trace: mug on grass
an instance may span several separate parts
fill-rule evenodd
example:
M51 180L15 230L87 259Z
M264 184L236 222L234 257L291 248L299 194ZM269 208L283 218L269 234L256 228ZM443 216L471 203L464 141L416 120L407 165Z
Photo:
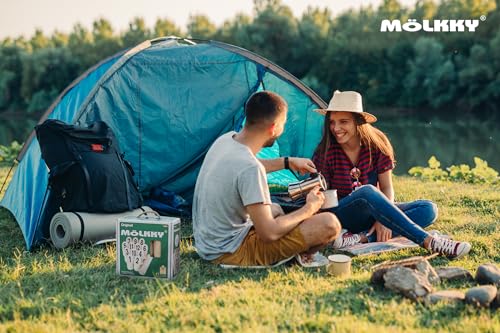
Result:
M350 276L351 272L351 259L349 256L340 254L336 254L328 256L329 263L330 262L327 266L327 272L331 275L338 277L346 277Z

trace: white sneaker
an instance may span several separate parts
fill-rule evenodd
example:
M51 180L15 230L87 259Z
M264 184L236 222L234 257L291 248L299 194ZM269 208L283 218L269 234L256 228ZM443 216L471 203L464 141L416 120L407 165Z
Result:
M361 243L361 235L359 234L354 234L350 232L349 233L346 229L342 229L341 235L336 239L335 240L332 245L332 248L337 249L343 248L357 244Z
M298 263L303 267L319 267L327 265L329 262L328 258L327 258L317 251L316 253L312 254L297 254L295 257Z
M437 252L445 255L450 258L459 258L469 253L471 247L470 243L466 242L455 241L453 240L437 236L434 236L430 242L429 249L433 252Z

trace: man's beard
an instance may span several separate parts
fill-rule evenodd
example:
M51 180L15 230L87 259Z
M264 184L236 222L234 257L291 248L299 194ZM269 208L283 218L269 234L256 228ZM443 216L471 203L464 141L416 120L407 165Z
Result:
M265 148L270 147L272 147L275 142L276 141L278 137L276 136L272 138L271 138L267 141L265 142L263 147Z

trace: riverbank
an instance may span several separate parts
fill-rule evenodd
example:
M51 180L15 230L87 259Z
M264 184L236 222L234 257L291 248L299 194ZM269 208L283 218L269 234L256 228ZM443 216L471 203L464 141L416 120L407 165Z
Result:
M353 275L348 280L337 280L327 275L323 269L309 270L293 265L270 270L225 270L204 262L197 256L192 245L190 223L185 221L182 231L184 238L181 244L181 272L174 281L149 280L120 278L115 275L115 245L92 247L84 244L60 251L47 246L29 253L25 251L24 242L19 228L8 212L0 209L0 331L25 332L100 331L134 332L155 331L198 331L203 332L244 331L261 332L265 331L412 332L500 332L500 318L495 310L475 308L466 304L425 306L410 301L396 294L369 284L370 266L385 260L427 254L423 249L413 249L387 254L353 259ZM500 261L500 186L427 182L407 177L395 177L396 200L403 201L425 198L434 200L439 206L439 218L433 228L470 242L473 246L470 255L455 262L441 257L431 260L434 266L458 266L474 271L482 263ZM444 287L464 290L476 284L444 283ZM4 167L0 172L0 180L8 172Z

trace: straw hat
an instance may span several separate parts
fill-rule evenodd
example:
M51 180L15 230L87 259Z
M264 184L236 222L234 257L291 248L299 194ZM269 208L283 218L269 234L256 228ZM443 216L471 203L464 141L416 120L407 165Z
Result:
M339 111L356 113L361 114L367 123L373 123L377 121L377 118L373 115L369 113L363 111L362 96L358 92L352 91L345 91L343 92L336 90L333 95L327 108L328 109L315 109L315 111L325 116L327 112L334 111Z

